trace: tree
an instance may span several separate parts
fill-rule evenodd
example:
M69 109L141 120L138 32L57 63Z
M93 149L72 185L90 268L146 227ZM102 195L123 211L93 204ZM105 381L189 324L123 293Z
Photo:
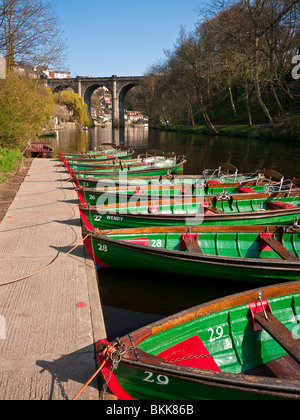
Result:
M242 3L252 24L252 43L254 54L254 68L255 82L258 101L263 112L270 123L273 123L273 119L262 97L261 84L261 74L260 70L261 66L261 60L260 62L261 53L265 51L265 46L266 40L270 39L270 33L274 33L280 24L292 9L295 6L299 4L299 0L284 0L280 1L270 0L257 0L253 1L249 0L242 0ZM277 104L279 103L272 80L271 85ZM277 49L276 44L274 49ZM272 48L271 44L268 45ZM269 76L267 72L266 76Z
M16 74L11 72L5 80L0 80L0 147L21 148L25 146L30 137L33 138L41 134L42 128L47 126L50 120L50 116L54 114L54 103L52 94L49 88L45 87L42 83L35 80L29 80L22 76Z
M62 105L66 106L71 115L73 120L80 126L88 126L92 124L88 115L88 108L84 101L84 99L77 94L71 89L67 89L57 93L53 95L56 104Z
M54 7L51 1L37 0L0 0L0 54L6 57L8 71L14 67L16 63L21 63L38 67L54 65L57 66L62 64L65 58L64 53L66 48L66 44L62 37L62 35L56 15L54 11Z
M292 78L292 57L299 54L300 24L300 0L214 0L214 8L204 14L191 33L187 33L182 29L172 51L165 52L166 60L162 63L152 67L146 75L142 89L148 109L150 120L169 120L173 124L195 124L205 122L210 131L218 133L214 121L221 123L227 122L229 118L235 123L238 119L241 123L248 120L250 127L256 118L260 122L274 123L275 118L287 116L290 109L294 113L298 113L299 105L299 84ZM198 119L201 114L202 120Z
M183 31L181 31L179 42L176 49L176 55L180 61L183 71L190 80L193 85L198 102L199 107L206 125L214 133L218 134L217 130L213 124L208 114L204 99L204 93L207 87L207 83L211 67L211 56L209 51L206 47L204 40L204 26L198 27L194 33L188 35Z

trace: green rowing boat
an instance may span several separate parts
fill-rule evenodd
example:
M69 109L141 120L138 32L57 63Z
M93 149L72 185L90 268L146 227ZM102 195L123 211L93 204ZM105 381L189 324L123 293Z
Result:
M300 279L300 227L296 224L292 226L221 226L165 227L135 228L92 231L83 226L83 237L87 236L85 244L90 254L101 267L114 267L123 269L150 270L179 274L196 277L199 281L203 281L207 278L219 278L240 281L260 281L264 283L274 283L280 280L291 281Z
M60 157L64 165L69 169L69 167L76 167L80 168L81 166L84 167L88 165L87 167L91 167L96 166L102 164L106 164L109 162L113 162L121 160L128 160L132 159L133 154L135 153L134 150L129 149L127 150L114 150L104 153L99 153L92 155L87 155L90 157L82 158L78 158L74 157L70 158L63 157L60 153Z
M149 186L142 186L135 189L128 187L106 187L88 188L80 186L76 188L80 201L92 205L103 205L107 203L121 203L152 200L162 200L169 197L176 199L211 196L212 195L220 198L241 195L242 198L247 194L256 194L256 193L272 196L276 190L273 186L267 185L258 185L251 187L220 187L210 188L208 194L206 188L200 185L187 186L181 183L180 184L157 186L159 185ZM280 190L289 196L291 192L296 191L300 194L300 189L294 189L289 186Z
M148 167L146 166L151 165L159 164L163 162L170 163L176 163L177 160L175 154L171 157L161 156L150 157L144 158L137 158L133 159L128 155L126 160L116 158L119 157L115 155L115 159L111 158L110 160L100 159L91 160L83 162L81 161L68 161L64 164L69 171L77 170L81 171L88 170L92 171L118 169L123 171L124 169L128 167L128 170L135 167Z
M258 194L242 194L227 196L200 196L191 198L185 197L156 200L154 195L150 201L139 200L138 195L133 196L131 200L117 203L109 204L102 204L105 200L105 193L99 197L91 191L88 197L89 204L83 201L80 205L80 212L82 220L87 227L104 229L109 228L162 226L172 226L223 225L273 224L292 224L295 218L300 218L300 190L294 190L288 197L286 193ZM83 193L78 191L79 196Z
M165 161L147 164L142 166L136 166L130 167L130 165L123 166L118 168L104 169L100 169L92 171L86 170L88 171L69 170L70 173L76 186L78 186L76 179L79 178L84 178L97 177L119 179L129 177L140 177L152 175L163 175L177 173L182 173L184 165L186 161L183 157L179 157L176 162L170 161ZM77 178L74 178L73 175L76 175Z
M60 159L64 162L69 159L74 159L72 158L81 159L87 159L94 158L98 156L102 156L113 153L119 151L127 151L132 150L131 148L117 145L115 145L112 143L102 143L102 144L98 149L96 148L93 150L86 151L84 150L80 153L65 153L59 152Z
M206 194L213 194L216 187L217 189L231 187L252 187L262 185L268 186L269 190L279 191L283 188L288 189L296 186L294 180L284 180L284 176L273 170L265 170L263 172L257 172L250 174L241 174L235 175L224 173L220 170L215 177L215 172L208 177L207 170L204 170L202 175L176 175L176 174L160 176L155 176L151 175L140 177L135 177L127 176L124 180L124 177L111 179L104 179L97 176L80 178L74 175L73 179L76 186L81 186L85 188L112 188L118 190L130 189L135 190L139 189L144 190L158 188L162 190L176 188L185 190L189 188L192 193L194 189L200 188L204 188ZM228 164L221 164L219 168L222 168Z
M103 378L117 398L121 400L143 399L148 400L219 400L300 399L300 330L299 326L300 308L300 282L296 281L236 294L194 307L144 327L110 343L105 340L99 340L97 344L97 356ZM187 405L178 403L175 410L187 410Z

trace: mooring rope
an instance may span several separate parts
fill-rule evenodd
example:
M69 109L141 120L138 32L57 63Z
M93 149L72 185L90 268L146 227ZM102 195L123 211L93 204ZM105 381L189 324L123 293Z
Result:
M55 264L59 262L66 257L85 241L91 234L90 232L89 234L85 236L82 240L78 241L74 247L69 251L65 254L56 260L31 274L12 280L1 283L0 282L0 287L6 285L18 282L22 280L24 280L37 274L45 270Z
M74 208L78 207L78 204L75 205L61 210L59 210L43 214L41 214L24 218L20 218L7 220L2 220L0 223L0 224L16 222L16 221L31 220L29 219L39 218L45 216L46 216L63 212L74 209ZM55 202L54 204L56 204Z

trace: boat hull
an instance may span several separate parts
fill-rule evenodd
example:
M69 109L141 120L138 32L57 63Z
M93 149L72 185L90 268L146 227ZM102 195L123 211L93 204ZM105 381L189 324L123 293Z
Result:
M296 259L292 261L283 260L273 251L264 252L259 249L258 236L267 230L265 226L253 226L251 234L241 235L243 231L249 227L238 226L219 227L203 226L192 228L193 233L201 232L202 236L199 240L200 249L205 245L205 254L194 252L189 253L182 250L179 236L184 232L189 233L189 228L180 227L176 228L156 228L140 229L138 235L135 229L122 229L91 234L84 240L90 254L101 267L116 267L116 268L148 271L157 271L172 274L179 274L192 277L203 283L208 278L216 278L225 280L234 280L240 282L259 282L273 284L280 280L291 281L300 280L300 234L296 233L286 237L290 250L295 251ZM83 226L83 237L91 232ZM213 228L215 232L205 236Z

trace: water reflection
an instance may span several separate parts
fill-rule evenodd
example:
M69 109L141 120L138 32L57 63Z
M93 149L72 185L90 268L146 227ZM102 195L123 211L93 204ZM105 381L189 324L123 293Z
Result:
M240 172L252 173L260 169L273 169L283 174L285 178L300 177L300 143L274 141L232 137L204 136L185 133L176 133L162 132L141 127L118 129L96 127L87 131L75 129L58 130L58 136L56 140L51 140L56 152L78 152L84 149L92 149L97 148L103 143L107 142L134 147L137 153L143 153L149 149L156 149L166 151L173 151L180 155L185 155L188 161L185 167L185 174L198 174L207 168L216 168L221 163L225 162L230 163L238 168Z
M272 168L283 174L285 178L300 177L300 144L266 140L259 140L243 138L204 136L192 134L162 132L145 128L128 128L121 130L97 127L84 132L78 129L59 130L57 138L52 140L51 144L55 147L56 151L69 152L78 152L84 149L95 149L105 142L134 147L137 153L143 153L151 148L166 151L173 151L177 154L187 156L187 162L184 169L184 174L199 174L205 169L217 168L220 163L227 162L237 166L239 171L252 173L259 169ZM192 306L234 293L254 288L255 284L239 283L231 283L222 279L214 281L204 279L198 280L187 279L180 276L173 276L167 279L165 274L148 274L130 271L110 269L99 271L99 286L108 337L112 339L156 320Z
M100 292L106 326L109 339L124 335L137 328L149 323L196 305L235 293L261 286L254 283L241 283L220 279L195 278L187 276L177 275L155 272L146 274L140 271L112 269L99 269L98 273Z

